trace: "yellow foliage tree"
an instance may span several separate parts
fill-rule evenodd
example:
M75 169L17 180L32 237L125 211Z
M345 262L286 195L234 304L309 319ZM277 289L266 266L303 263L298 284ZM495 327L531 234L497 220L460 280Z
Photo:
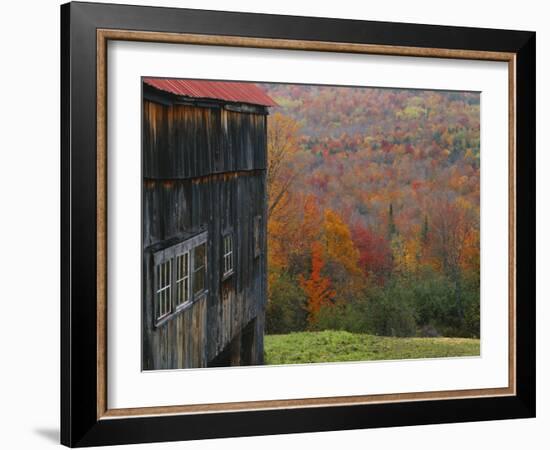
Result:
M420 256L421 247L418 239L412 238L406 240L405 245L405 255L404 262L405 270L409 273L415 273L418 267Z
M298 171L294 159L299 148L298 144L300 124L290 117L278 112L269 117L267 132L268 155L267 180L268 202L268 216L270 216L285 206L285 198L288 200L287 194L291 185L296 177Z
M330 209L326 209L324 216L324 235L328 257L342 265L346 269L348 273L356 275L360 273L359 264L359 252L356 248L352 240L351 233L348 227L338 214Z

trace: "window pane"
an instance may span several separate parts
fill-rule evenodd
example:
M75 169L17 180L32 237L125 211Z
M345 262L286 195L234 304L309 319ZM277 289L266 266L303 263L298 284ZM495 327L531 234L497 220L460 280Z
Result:
M194 268L196 269L204 265L205 265L206 251L206 244L202 244L198 246L197 246L194 251L195 251Z
M155 297L157 320L170 313L171 312L171 303L172 275L171 271L172 267L172 261L169 260L160 264L156 268L156 285L155 289L156 293Z
M204 290L205 286L205 267L202 268L194 272L193 287L193 293L196 294Z
M168 312L171 310L171 306L170 301L171 303L172 289L172 279L171 281L172 273L172 260L171 258L168 262L167 275L167 281L168 287L167 291L166 308L166 312Z
M206 243L202 244L194 248L194 262L193 285L193 294L196 294L200 292L205 289L206 267Z
M232 234L228 234L223 237L223 258L222 262L223 270L223 275L227 275L231 273L233 268L233 238Z
M179 306L189 300L188 292L189 262L189 253L186 253L176 256L176 276L177 274L176 283L176 305Z

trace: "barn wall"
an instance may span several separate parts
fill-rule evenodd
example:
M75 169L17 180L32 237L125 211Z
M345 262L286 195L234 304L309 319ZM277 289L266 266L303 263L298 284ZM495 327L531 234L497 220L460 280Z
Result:
M252 360L258 364L263 363L263 330L266 295L266 246L265 116L214 109L190 107L166 107L145 101L144 142L143 228L143 271L144 275L143 330L143 369L204 367L219 354L246 325L252 322L255 329ZM203 299L156 328L154 324L153 301L153 253L203 231L208 231L207 260L207 295ZM225 281L221 281L222 237L225 230L232 230L233 236L235 273ZM262 255L254 258L253 225L255 216L261 216L263 226L261 231ZM169 157L161 157L163 151L171 152ZM227 120L227 127L221 125L224 116Z
M164 106L150 101L144 101L143 168L144 178L164 179L181 178L193 178L216 173L266 169L266 115L230 111L221 107L213 108L185 105Z

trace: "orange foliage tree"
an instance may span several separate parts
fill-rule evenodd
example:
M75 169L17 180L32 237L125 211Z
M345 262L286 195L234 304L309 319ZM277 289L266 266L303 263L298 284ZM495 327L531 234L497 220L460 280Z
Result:
M439 259L441 269L448 274L455 275L460 268L465 256L465 251L468 245L477 247L479 243L475 242L476 228L474 224L474 212L468 209L464 202L453 201L444 197L437 200L432 208L431 215L432 218L431 223L430 241L432 254Z
M311 247L311 272L308 279L300 275L299 281L308 298L307 308L308 314L308 322L312 324L316 323L318 314L322 306L327 306L331 305L336 293L331 287L331 283L330 279L322 275L322 271L325 265L322 245L318 242L314 242Z
M319 240L323 219L319 209L318 202L313 196L290 192L284 194L284 201L287 206L283 209L278 209L269 217L268 226L268 239L269 257L268 261L270 268L289 269L291 265L299 260L308 260L312 242ZM302 263L301 267L305 269L308 265Z

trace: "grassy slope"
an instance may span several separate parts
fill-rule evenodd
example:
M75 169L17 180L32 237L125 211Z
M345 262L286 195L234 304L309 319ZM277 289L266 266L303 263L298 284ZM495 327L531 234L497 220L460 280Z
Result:
M265 335L265 354L266 364L285 364L319 362L355 361L441 357L458 356L472 356L480 354L480 343L478 339L451 338L404 338L382 337L364 334L356 334L343 331L323 331L319 332L308 332L292 333L284 335Z

